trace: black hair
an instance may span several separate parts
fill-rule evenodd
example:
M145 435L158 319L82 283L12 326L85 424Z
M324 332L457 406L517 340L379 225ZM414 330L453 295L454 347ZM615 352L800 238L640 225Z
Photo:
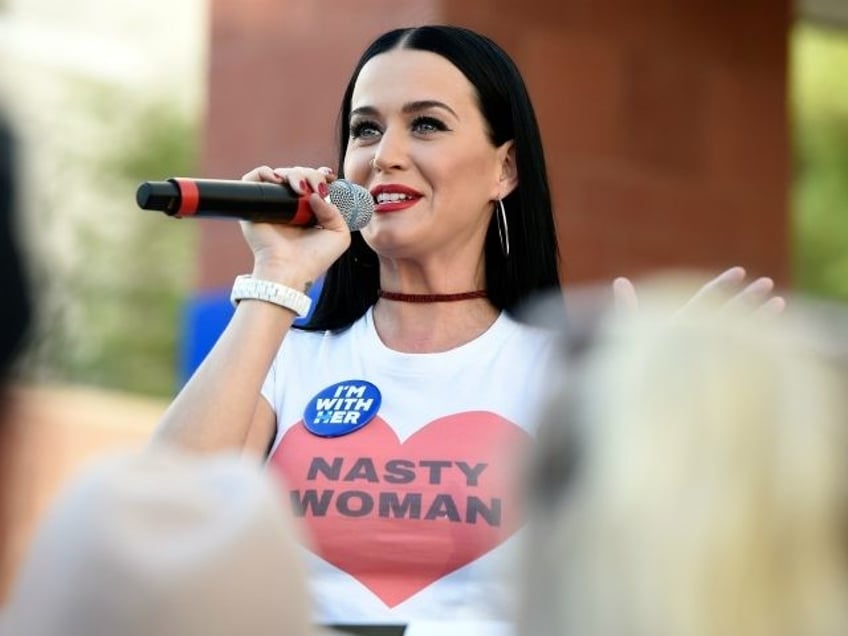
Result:
M490 140L495 147L513 139L517 162L518 185L503 201L508 222L510 253L508 257L503 254L494 213L490 222L485 240L486 288L490 302L497 308L512 313L527 299L540 292L559 288L557 243L550 194L540 133L531 102L521 75L511 58L489 38L462 27L433 25L392 30L377 38L365 51L357 64L344 94L339 119L339 147L338 172L341 176L350 133L349 122L352 96L357 79L364 65L376 55L398 48L433 52L445 58L461 71L475 88L479 106L487 125ZM305 328L312 330L339 330L348 327L376 302L379 285L379 266L377 256L366 243L359 232L353 232L351 246L329 269L314 313Z

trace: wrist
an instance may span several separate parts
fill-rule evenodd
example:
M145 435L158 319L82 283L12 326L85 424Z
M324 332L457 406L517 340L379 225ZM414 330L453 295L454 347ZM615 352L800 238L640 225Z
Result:
M266 279L261 279L251 275L240 275L235 279L230 298L231 303L236 307L241 300L256 300L272 304L290 311L302 318L309 314L312 302L309 296L295 288Z
M308 293L316 278L305 272L300 272L289 264L276 264L264 262L256 262L250 275L256 279L272 282L289 287L303 293Z

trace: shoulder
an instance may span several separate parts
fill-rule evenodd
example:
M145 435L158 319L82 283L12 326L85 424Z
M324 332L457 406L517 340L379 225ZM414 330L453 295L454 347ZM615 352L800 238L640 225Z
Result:
M322 352L328 352L346 347L355 347L362 339L368 328L364 317L359 319L346 328L335 330L310 330L294 328L287 334L280 347L277 358L300 358L304 356L314 356Z
M503 337L518 341L524 344L534 345L544 347L552 346L559 339L559 332L555 329L543 326L528 323L517 319L505 311L498 320L501 325Z

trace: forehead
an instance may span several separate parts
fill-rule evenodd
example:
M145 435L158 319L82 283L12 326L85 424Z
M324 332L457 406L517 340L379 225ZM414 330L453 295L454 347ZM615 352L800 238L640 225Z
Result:
M388 109L401 106L405 103L424 100L436 100L444 102L455 109L466 108L476 108L476 92L474 87L458 68L445 58L433 52L405 49L396 49L375 56L364 65L356 81L351 101L351 109L368 106L380 109Z

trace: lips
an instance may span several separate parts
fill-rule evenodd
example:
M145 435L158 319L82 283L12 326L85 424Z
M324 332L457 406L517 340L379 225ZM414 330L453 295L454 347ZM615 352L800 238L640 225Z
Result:
M386 184L373 187L370 192L376 203L375 210L376 213L385 213L398 211L407 209L415 204L423 195L419 192L411 188L398 184Z

